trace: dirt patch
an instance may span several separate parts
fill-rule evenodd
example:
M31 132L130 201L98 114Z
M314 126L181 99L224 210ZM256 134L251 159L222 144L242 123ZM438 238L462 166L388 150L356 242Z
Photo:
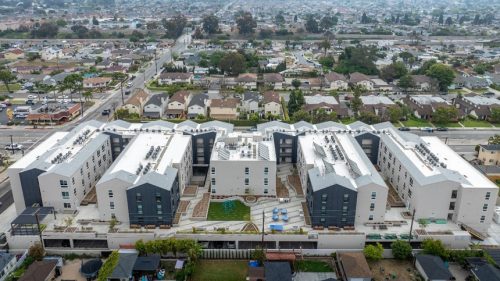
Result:
M384 259L377 262L368 262L373 275L373 279L378 281L381 280L408 281L419 280L418 273L413 265L410 261L401 261L393 259Z
M55 280L58 281L65 280L86 281L86 278L81 275L80 270L82 264L82 260L77 259L77 260L70 261L66 261L62 269L62 275L56 278Z

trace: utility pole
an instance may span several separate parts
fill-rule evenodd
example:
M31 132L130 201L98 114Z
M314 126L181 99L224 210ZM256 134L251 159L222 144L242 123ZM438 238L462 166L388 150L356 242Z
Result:
M264 208L262 211L262 227L261 242L261 246L262 250L264 249L264 245L265 229L265 223Z
M39 213L40 209L39 209L35 212L34 216L35 215L36 222L38 230L39 237L42 248L43 249L44 249L44 245L42 236L42 232L39 220Z
M123 88L123 84L125 80L126 79L122 79L120 82L121 93L122 105L123 107L124 103L124 95Z
M154 51L155 63L155 74L158 74L158 70L157 59L157 51L156 47Z
M408 239L408 243L411 243L412 233L414 221L416 211L415 207L413 210L411 223L409 235Z

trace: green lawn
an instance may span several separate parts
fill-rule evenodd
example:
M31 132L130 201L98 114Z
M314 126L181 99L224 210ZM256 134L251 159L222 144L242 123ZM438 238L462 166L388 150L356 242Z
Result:
M438 127L455 128L462 127L458 122L450 122L448 123L434 123L435 126Z
M222 261L200 260L196 265L194 273L192 276L191 280L196 281L242 281L246 280L248 266L246 261L242 261L226 260Z
M431 123L425 120L412 117L405 121L402 121L405 127L431 127Z
M224 202L211 202L209 207L207 221L250 221L250 208L239 201L234 199L234 209L226 211L224 207Z
M333 270L329 264L327 262L315 260L299 260L295 263L297 271L308 272L333 272Z
M9 84L9 87L10 91L17 91L21 89L21 85L16 83L17 84ZM4 83L2 81L0 84L0 93L8 93L7 89Z
M341 119L340 122L345 125L347 125L357 121L357 119L353 118L343 118L345 119Z
M493 126L488 122L483 120L477 120L470 118L466 118L465 120L461 122L465 127L489 127Z

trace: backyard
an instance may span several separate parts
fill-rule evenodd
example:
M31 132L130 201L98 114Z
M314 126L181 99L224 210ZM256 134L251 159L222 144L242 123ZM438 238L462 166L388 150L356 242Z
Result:
M465 127L492 127L492 126L489 122L482 120L478 120L470 118L467 118L461 122Z
M250 207L246 206L241 202L237 200L232 201L220 202L211 202L209 207L207 221L250 221Z
M296 261L295 266L297 271L306 272L333 272L333 270L331 266L328 262L320 260L300 260Z
M422 119L418 119L413 117L411 117L407 120L401 122L407 127L431 127L431 123L427 121Z
M204 260L200 260L196 265L194 273L191 278L192 281L218 281L222 280L227 281L242 281L246 280L248 266L246 261L229 260L219 261Z
M385 259L375 262L368 262L373 275L373 280L403 280L407 281L418 280L418 274L416 270L410 261L403 261L392 259Z

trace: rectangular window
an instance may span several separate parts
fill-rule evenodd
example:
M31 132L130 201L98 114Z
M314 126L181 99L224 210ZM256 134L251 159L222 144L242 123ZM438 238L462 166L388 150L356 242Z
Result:
M69 192L64 191L63 193L62 191L62 198L65 199L69 199Z
M157 203L160 203L162 198L161 199L161 194L160 193L156 193L156 194L155 198Z
M264 185L267 186L268 184L268 178L264 178Z
M249 178L245 178L244 181L245 186L248 186L249 184Z
M216 189L215 188L211 188L211 192L214 193L216 193Z
M108 190L108 194L109 198L113 198L114 195L112 190Z
M268 188L264 189L264 194L268 194L268 189L266 189Z
M159 203L157 206L157 214L160 215L162 214L162 207Z
M453 210L451 211L455 210L455 202L450 202L449 206L449 210Z
M143 214L143 206L140 204L138 204L137 207L137 213L139 214Z
M481 215L480 222L480 223L484 223L485 219L485 218L484 214L482 217Z
M491 192L487 192L485 198L487 200L489 200L491 195Z
M245 175L249 175L249 168L247 167L245 167Z
M369 215L369 221L372 221L373 219L373 215Z
M413 186L413 180L410 176L410 178L409 182L410 186Z
M136 201L138 202L142 202L142 194L140 193L136 193Z
M215 167L211 167L211 175L215 175L216 171Z
M63 188L67 188L68 186L68 184L66 180L60 180L60 187Z
M374 211L375 205L375 203L371 203L370 206L370 211Z
M484 204L483 207L483 211L487 211L488 209L488 204Z
M376 199L376 192L372 192L371 195L371 199Z
M64 208L71 208L71 204L69 203L64 203L63 206L64 204Z
M456 199L457 197L457 190L453 190L451 196L452 199Z
M264 170L264 175L266 175L267 176L269 172L269 168L267 167L265 167Z
M327 220L324 218L320 218L320 222L325 222Z
M109 205L110 205L110 209L113 209L111 210L115 209L115 205L114 202L110 202Z
M211 178L211 185L214 186L216 185L216 179L215 178Z
M327 194L322 194L321 198L322 202L322 203L326 203L328 195L327 197Z

